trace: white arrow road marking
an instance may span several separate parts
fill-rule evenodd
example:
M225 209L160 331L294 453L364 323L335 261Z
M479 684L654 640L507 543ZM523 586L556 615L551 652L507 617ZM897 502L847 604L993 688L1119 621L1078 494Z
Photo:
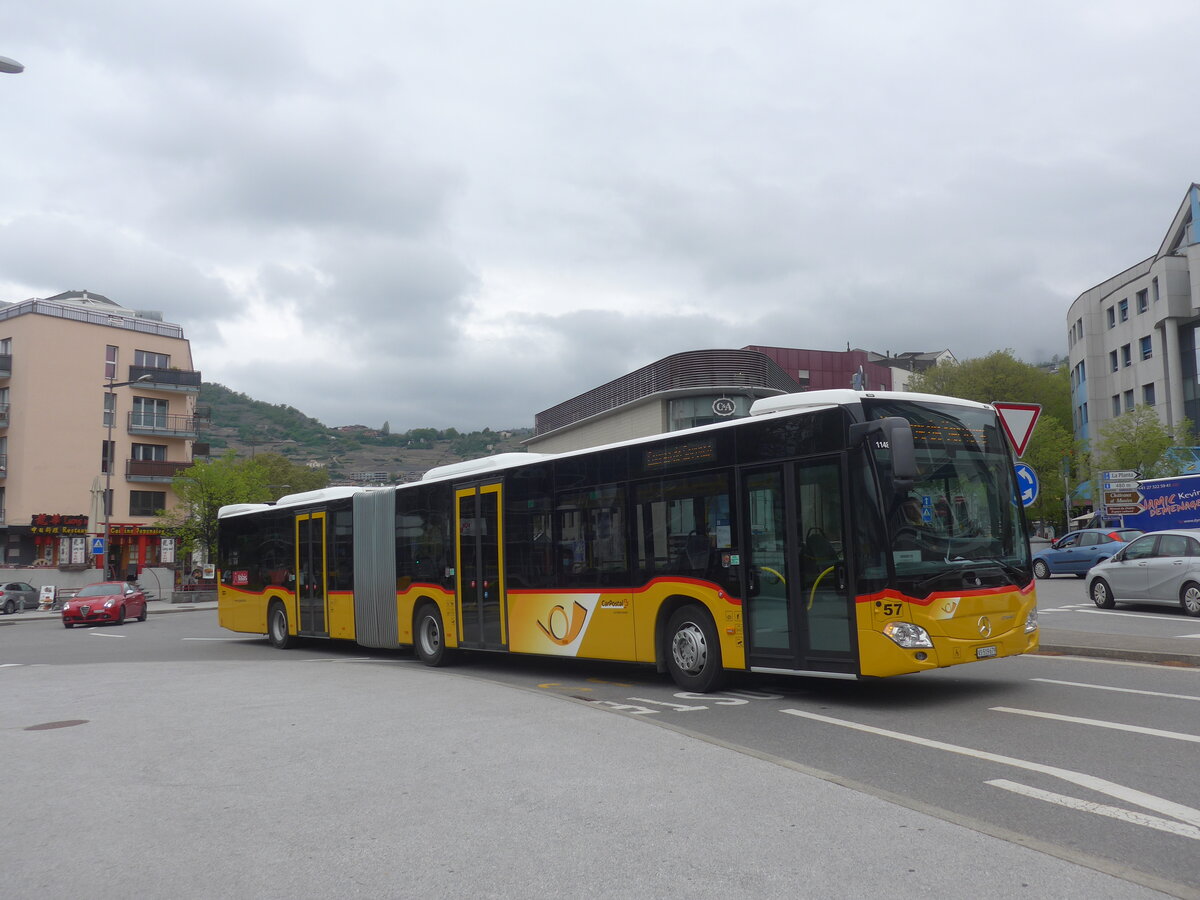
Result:
M1200 810L1180 804L1125 786L1083 773L934 740L796 709L783 709L783 713L895 739L918 745L1049 775L1080 786L1171 817L1200 828Z
M1145 814L1054 793L1002 779L988 780L986 784L1004 789L1009 791L1069 808L1098 814L1132 824L1136 824L1200 841L1200 828Z
M1163 730L1108 721L1057 714L1039 711L1004 707L992 707L991 710L1026 716L1098 727L1150 736L1162 737L1196 743L1200 743L1200 735L1196 735Z
M1091 689L1151 696L1173 699L1180 699L1200 702L1200 696L1171 693L1134 689L1086 683L1081 683L1043 678L1033 678L1029 680L1038 682Z

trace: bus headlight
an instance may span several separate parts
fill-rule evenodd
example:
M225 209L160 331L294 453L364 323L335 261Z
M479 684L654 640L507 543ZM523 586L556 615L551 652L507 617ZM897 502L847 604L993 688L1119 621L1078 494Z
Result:
M899 622L891 622L883 627L883 633L900 646L907 649L922 648L932 648L933 644L928 632L921 627L911 623Z
M1038 629L1038 612L1035 606L1030 612L1025 625L1025 633L1032 633Z

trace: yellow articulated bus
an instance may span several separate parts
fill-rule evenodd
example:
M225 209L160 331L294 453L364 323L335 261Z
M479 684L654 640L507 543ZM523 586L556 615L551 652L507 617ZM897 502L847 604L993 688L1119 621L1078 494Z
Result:
M507 454L432 469L420 482L384 488L334 488L221 509L219 533L219 624L232 631L263 634L280 649L300 638L346 639L377 648L412 647L423 662L437 667L463 651L490 651L640 662L667 672L686 691L714 691L730 670L847 678L882 677L1025 653L1037 648L1037 613L1028 537L1009 447L992 406L932 395L836 390L778 396L755 402L749 417L561 455Z

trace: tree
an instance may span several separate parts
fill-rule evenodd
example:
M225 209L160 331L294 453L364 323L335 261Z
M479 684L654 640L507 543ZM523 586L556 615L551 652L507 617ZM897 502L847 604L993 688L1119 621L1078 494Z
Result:
M268 498L266 470L261 467L249 465L253 460L237 460L234 450L210 461L198 462L178 474L172 481L173 490L182 502L174 510L160 515L159 520L167 531L181 541L183 554L201 550L207 559L215 559L217 539L217 515L221 506L247 502L260 502Z
M278 499L286 494L317 490L327 486L329 481L328 472L323 468L312 468L306 465L293 463L281 454L275 453L263 453L243 462L244 464L259 471L254 481L265 485L267 493L257 498L258 501Z
M1069 482L1071 472L1076 469L1077 443L1072 435L1055 417L1040 417L1036 429L1038 436L1037 442L1031 441L1023 458L1039 475L1039 488L1038 497L1028 511L1031 519L1046 521L1061 522L1065 530L1067 517L1065 506L1064 460L1066 462Z
M1102 424L1095 442L1094 453L1096 468L1100 470L1136 470L1143 477L1165 477L1182 473L1184 466L1167 452L1179 443L1190 439L1193 424L1185 418L1172 427L1165 426L1152 407L1138 405L1131 410Z

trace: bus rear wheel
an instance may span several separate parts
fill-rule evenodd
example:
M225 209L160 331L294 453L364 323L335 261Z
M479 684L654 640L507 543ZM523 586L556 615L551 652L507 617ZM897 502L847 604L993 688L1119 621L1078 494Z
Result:
M282 603L276 601L269 607L267 619L267 635L271 644L278 649L287 649L293 642L293 638L289 633L287 613Z
M431 603L425 603L418 610L414 618L414 646L417 657L427 666L436 667L443 665L448 661L448 653L445 646L442 619L438 607Z
M719 689L725 680L718 635L711 617L705 609L696 605L686 605L673 613L668 622L665 659L667 670L678 686L688 691L704 693Z

